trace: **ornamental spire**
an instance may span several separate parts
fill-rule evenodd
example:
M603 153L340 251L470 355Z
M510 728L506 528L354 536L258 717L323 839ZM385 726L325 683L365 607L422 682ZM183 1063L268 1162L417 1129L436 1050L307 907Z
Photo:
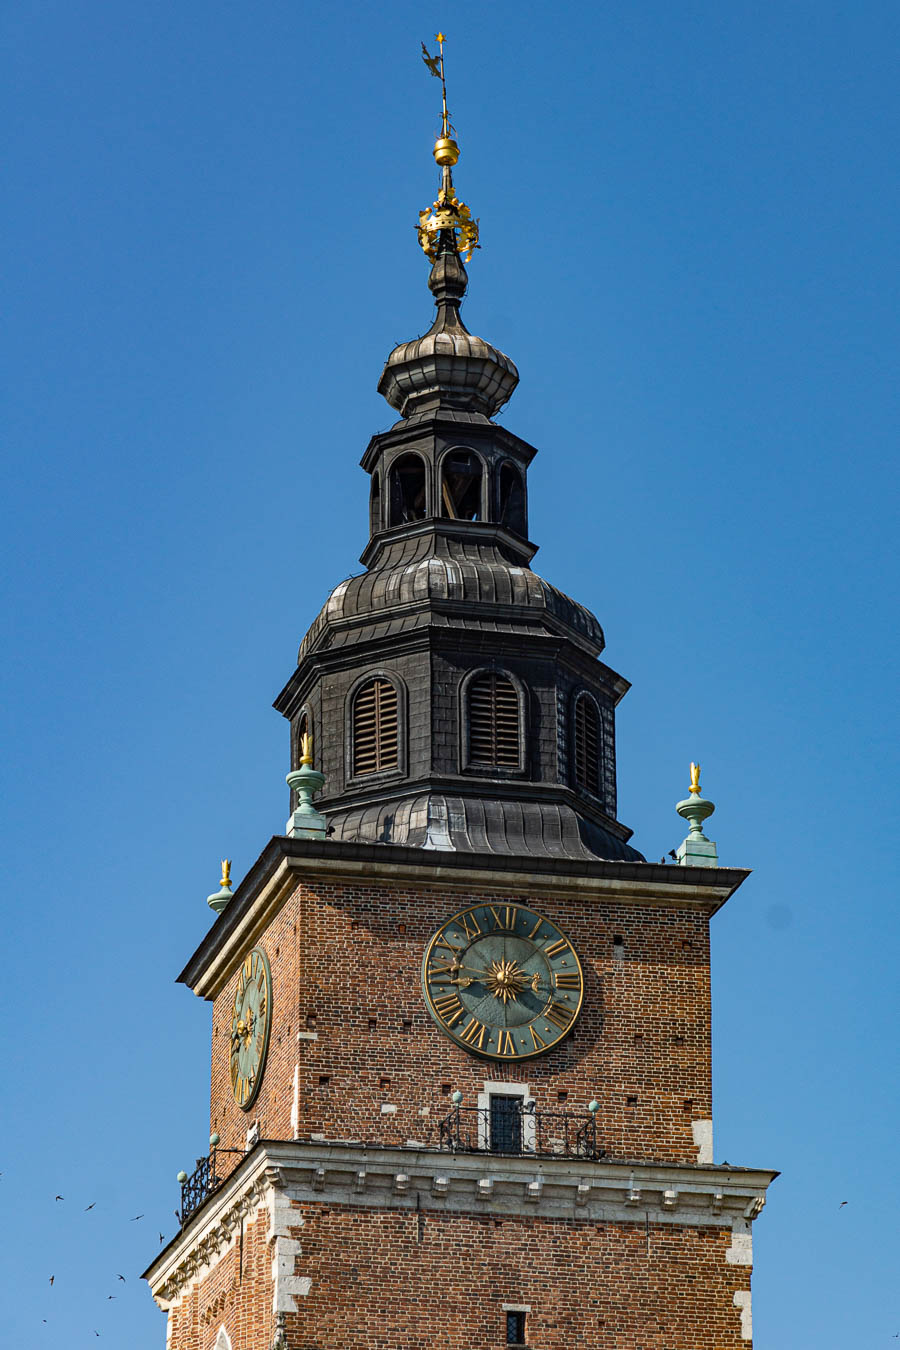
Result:
M448 110L444 66L444 44L447 36L440 32L434 36L438 44L439 56L432 56L422 42L423 61L432 75L440 79L442 87L442 110L441 133L435 143L433 155L441 171L441 186L435 202L419 214L418 236L420 244L428 259L433 263L441 253L451 251L462 255L463 261L468 262L479 243L478 221L472 218L469 208L456 197L452 176L452 169L458 161L460 152Z

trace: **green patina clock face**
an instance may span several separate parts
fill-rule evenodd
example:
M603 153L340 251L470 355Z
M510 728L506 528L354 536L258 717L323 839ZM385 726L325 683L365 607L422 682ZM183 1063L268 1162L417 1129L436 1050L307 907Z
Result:
M482 904L464 911L448 921L430 941L423 960L423 988L429 1012L444 1032L468 1051L499 1060L517 1060L544 1053L555 1047L570 1031L580 1011L583 997L583 976L579 960L567 937L551 922L530 909L517 906Z
M234 1097L240 1107L246 1111L253 1104L259 1089L264 1068L271 1022L271 972L265 951L255 947L246 957L239 971L234 1001L231 1034L230 1078Z

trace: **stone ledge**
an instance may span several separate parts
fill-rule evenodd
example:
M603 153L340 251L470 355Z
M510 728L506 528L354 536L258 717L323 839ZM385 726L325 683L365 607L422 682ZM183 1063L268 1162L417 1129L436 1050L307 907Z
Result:
M765 1203L767 1187L778 1174L774 1171L728 1167L538 1158L487 1154L456 1154L425 1148L382 1148L351 1142L260 1141L227 1181L200 1209L145 1273L157 1303L166 1308L210 1268L230 1245L240 1220L277 1193L281 1218L286 1221L289 1203L340 1204L361 1208L522 1216L527 1204L528 1220L543 1218L587 1223L652 1224L729 1228L744 1236ZM730 1260L743 1264L748 1243L739 1241Z

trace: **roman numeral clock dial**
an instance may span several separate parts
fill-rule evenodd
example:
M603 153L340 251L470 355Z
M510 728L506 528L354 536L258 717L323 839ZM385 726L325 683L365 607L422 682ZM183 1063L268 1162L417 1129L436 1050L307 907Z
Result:
M233 1094L238 1105L247 1111L253 1103L259 1090L264 1069L271 1022L271 972L267 956L261 948L254 948L245 958L238 973L231 1028L230 1077Z
M468 1051L499 1060L523 1059L552 1050L569 1032L579 1014L584 994L581 964L569 940L554 924L529 909L514 905L477 905L451 918L430 941L424 955L422 973L423 990L430 1014L446 1034Z

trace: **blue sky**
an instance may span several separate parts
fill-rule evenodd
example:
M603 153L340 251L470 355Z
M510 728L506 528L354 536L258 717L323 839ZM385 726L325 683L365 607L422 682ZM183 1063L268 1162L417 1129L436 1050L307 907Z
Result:
M240 878L286 817L287 728L269 705L292 669L298 642L332 585L354 570L365 539L367 482L357 463L370 434L394 420L374 388L390 347L428 327L432 307L412 225L435 191L436 86L417 59L420 41L445 28L451 106L463 150L456 183L483 226L465 313L468 325L514 357L522 383L501 420L540 449L529 478L537 570L596 611L606 631L608 662L634 682L618 720L620 815L650 859L678 844L689 760L701 759L721 860L755 872L714 923L716 1159L782 1169L756 1230L754 1331L767 1350L890 1346L900 1329L896 1298L896 824L898 193L896 158L900 8L873 0L764 3L495 4L470 14L411 5L22 0L3 13L7 306L3 335L5 541L3 706L7 1023L0 1201L17 1238L0 1275L8 1341L23 1350L102 1344L162 1350L165 1323L137 1276L172 1230L176 1172L206 1150L209 1011L172 980L206 929L221 856Z

